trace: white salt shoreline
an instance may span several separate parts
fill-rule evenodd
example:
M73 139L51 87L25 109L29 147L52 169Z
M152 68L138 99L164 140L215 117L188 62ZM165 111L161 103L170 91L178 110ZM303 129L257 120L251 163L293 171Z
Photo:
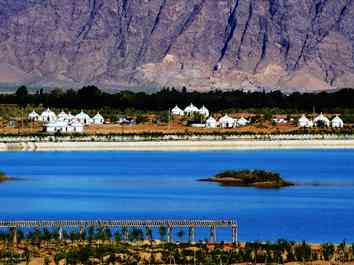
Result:
M0 151L197 151L220 150L253 150L286 149L354 149L354 140L273 140L269 141L253 140L217 140L209 141L205 140L195 141L185 141L160 141L116 142L36 142L0 143Z

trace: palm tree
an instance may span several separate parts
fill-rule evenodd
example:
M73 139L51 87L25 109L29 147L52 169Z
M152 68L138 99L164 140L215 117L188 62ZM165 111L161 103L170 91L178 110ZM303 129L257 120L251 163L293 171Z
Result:
M116 231L114 235L114 238L116 242L120 242L122 238L121 233L118 231Z
M147 226L145 229L145 234L149 241L152 241L153 239L152 231L151 227Z
M128 228L126 227L122 227L122 231L121 229L122 232L121 232L123 236L124 240L124 241L128 241Z
M161 241L164 241L166 239L167 233L167 228L164 226L160 226L159 231Z
M89 243L91 243L95 236L94 229L93 225L92 227L91 225L88 229L88 233L87 231L88 235L88 239Z
M24 251L24 255L26 263L26 265L28 265L30 262L32 254L27 247Z
M177 232L177 236L179 239L179 241L182 241L185 234L186 233L182 230L180 230Z

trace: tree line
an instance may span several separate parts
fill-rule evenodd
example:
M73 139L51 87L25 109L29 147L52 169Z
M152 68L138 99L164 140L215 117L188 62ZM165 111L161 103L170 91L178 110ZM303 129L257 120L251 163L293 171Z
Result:
M354 261L354 244L349 244L344 241L340 244L324 243L318 247L314 247L304 242L298 242L281 239L274 242L266 241L262 242L258 241L239 244L227 245L222 242L214 244L213 248L209 248L207 243L199 242L194 244L180 242L176 244L166 242L166 227L160 227L159 232L161 241L154 241L150 228L143 229L135 228L113 232L107 228L96 228L90 227L85 231L81 232L73 231L64 231L64 240L59 240L59 230L38 229L26 232L17 230L17 243L13 241L14 233L0 232L0 245L4 247L0 249L0 264L17 264L21 262L28 264L34 257L45 256L44 265L53 262L57 264L109 264L231 264L243 263L282 264L288 262L305 262L314 261L349 262ZM183 230L176 235L182 240L185 236ZM144 237L148 240L143 241Z
M101 90L95 86L85 86L78 90L69 89L65 91L60 89L56 89L47 92L42 89L31 95L25 86L20 86L14 94L4 94L0 95L0 104L16 104L22 106L38 106L58 108L83 109L98 109L107 108L123 110L128 109L134 109L144 111L165 111L175 106L176 104L183 108L192 102L199 107L203 105L207 106L212 112L228 110L262 109L266 108L271 109L291 110L293 112L311 112L314 110L317 112L335 112L339 110L350 109L354 109L354 90L350 88L331 93L326 92L318 93L303 93L295 92L291 94L285 94L279 91L267 92L263 91L257 92L246 92L238 90L230 91L213 90L208 92L187 91L187 89L177 90L174 88L163 88L158 92L150 94L142 92L121 91L112 94Z

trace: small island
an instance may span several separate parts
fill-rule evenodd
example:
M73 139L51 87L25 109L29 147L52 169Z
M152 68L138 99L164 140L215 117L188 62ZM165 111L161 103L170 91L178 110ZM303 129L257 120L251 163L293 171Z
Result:
M252 187L261 188L279 188L291 186L295 184L290 182L286 181L277 173L261 170L242 170L236 171L230 170L232 171L225 171L214 176L206 179L201 179L198 181L216 182L224 186Z
M3 182L10 180L10 176L9 178L4 172L0 171L0 183Z

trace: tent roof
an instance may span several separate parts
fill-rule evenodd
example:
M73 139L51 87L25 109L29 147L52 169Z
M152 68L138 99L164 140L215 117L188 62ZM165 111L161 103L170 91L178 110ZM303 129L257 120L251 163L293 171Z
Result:
M33 110L30 114L29 112L29 116L39 116L39 114Z
M95 119L103 119L103 116L99 113L98 113L92 118Z
M231 123L229 122L233 122L236 120L234 119L226 114L226 115L219 119L219 122L223 123L224 122Z
M332 122L343 122L343 121L338 115L332 119Z

